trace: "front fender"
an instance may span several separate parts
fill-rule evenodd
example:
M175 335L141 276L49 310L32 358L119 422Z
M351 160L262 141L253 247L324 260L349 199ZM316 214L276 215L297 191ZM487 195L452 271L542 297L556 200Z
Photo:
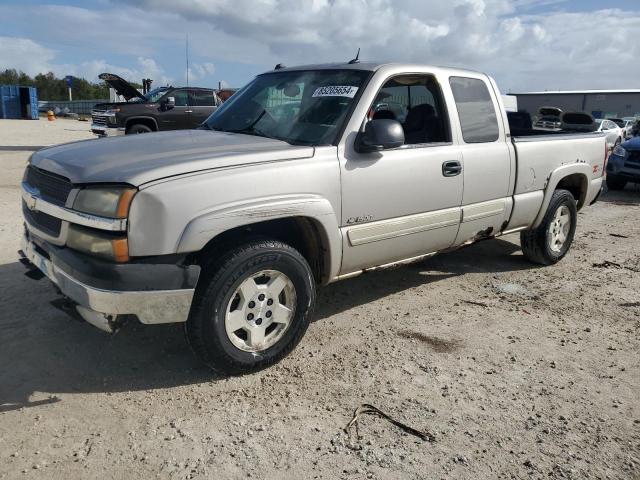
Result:
M150 116L134 115L135 116L127 117L124 121L124 128L127 129L132 125L141 120L147 121L147 120L152 122L155 126L156 131L160 130L159 129L158 123L155 117Z
M311 219L319 227L323 244L328 251L329 257L329 279L338 275L341 259L341 248L342 242L336 213L328 200L319 195L289 195L281 197L264 198L224 205L219 205L191 220L186 226L178 242L177 253L200 251L211 240L224 232L235 228L271 220L295 217L303 217Z
M561 166L552 172L547 181L541 208L531 228L536 228L541 224L550 202L553 194L561 180L571 175L580 174L583 187L582 190L582 197L579 201L580 205L584 204L584 200L589 194L590 185L589 180L593 174L592 166L586 163L574 163Z

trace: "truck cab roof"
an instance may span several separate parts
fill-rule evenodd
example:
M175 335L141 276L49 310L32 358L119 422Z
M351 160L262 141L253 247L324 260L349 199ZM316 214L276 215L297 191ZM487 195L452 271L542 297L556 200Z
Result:
M420 71L428 70L437 71L446 70L456 75L475 74L473 75L484 74L477 71L425 64L389 62L361 61L356 63L340 62L301 65L289 67L284 66L276 69L265 72L263 74L278 72L294 71L313 70L353 70L376 71L386 67L393 67L408 72L413 70Z

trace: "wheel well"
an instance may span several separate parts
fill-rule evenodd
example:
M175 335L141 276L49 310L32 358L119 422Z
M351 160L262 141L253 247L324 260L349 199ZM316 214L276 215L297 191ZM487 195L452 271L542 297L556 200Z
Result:
M288 244L300 252L308 262L314 274L315 280L319 283L326 281L329 274L329 254L328 241L325 236L323 228L313 219L306 217L291 217L266 221L233 228L218 235L208 242L202 250L194 255L193 262L203 266L230 249L242 243L255 238L262 238L266 237L278 240Z
M583 205L586 198L588 187L588 180L584 175L576 173L576 174L569 175L561 179L556 186L556 190L561 189L567 190L572 194L577 203L577 208L580 209Z
M157 131L157 127L155 122L152 119L148 118L132 118L127 120L125 126L125 130L128 130L132 125L137 124L141 124L147 126L153 130L153 131Z

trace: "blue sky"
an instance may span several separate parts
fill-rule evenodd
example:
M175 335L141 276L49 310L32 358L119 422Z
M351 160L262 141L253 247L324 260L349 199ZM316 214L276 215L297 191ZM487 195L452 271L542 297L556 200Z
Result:
M185 0L122 0L70 1L4 0L0 6L0 68L17 68L32 74L50 70L61 76L70 74L97 81L97 74L107 70L138 82L143 76L154 78L155 84L185 84L185 35L190 35L190 84L215 87L219 81L239 87L254 76L280 62L288 64L349 60L360 46L363 59L406 61L468 67L494 75L503 91L587 88L640 88L640 45L640 0L599 1L589 0L453 0L447 2L424 0L212 0L196 2Z

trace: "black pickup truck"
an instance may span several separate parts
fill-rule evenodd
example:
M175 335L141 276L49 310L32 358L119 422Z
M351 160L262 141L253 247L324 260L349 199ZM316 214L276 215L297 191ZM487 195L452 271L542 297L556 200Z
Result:
M104 73L98 76L115 89L116 93L125 98L126 102L107 103L97 104L92 111L91 131L98 136L106 136L145 133L155 131L159 131L194 128L205 121L222 102L213 89L193 87L160 87L143 94L125 80L114 74Z

